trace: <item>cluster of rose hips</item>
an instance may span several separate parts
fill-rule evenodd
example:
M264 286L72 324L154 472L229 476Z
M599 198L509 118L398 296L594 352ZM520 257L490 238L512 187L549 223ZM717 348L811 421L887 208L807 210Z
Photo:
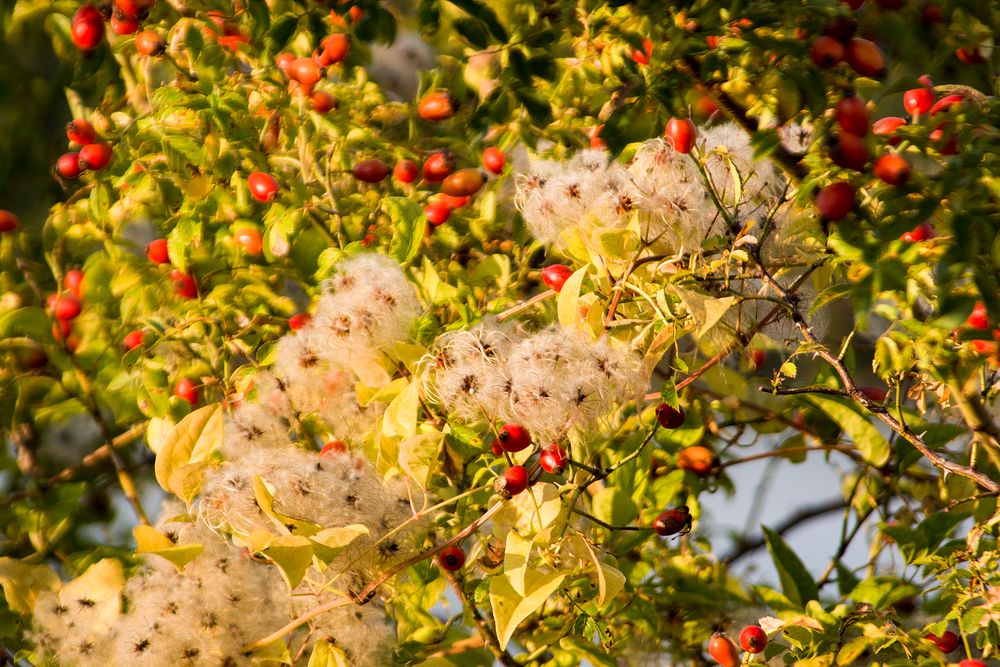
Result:
M73 331L73 321L82 313L81 289L84 275L80 269L72 269L67 271L63 279L63 290L49 295L46 302L48 312L55 318L56 322L52 329L53 337L58 341L63 341L68 351L75 352L80 342L79 338Z
M708 645L708 651L713 660L724 667L737 667L741 664L740 653L740 647L749 654L758 654L764 651L768 643L767 633L758 625L750 625L743 628L739 637L739 647L729 636L722 632L717 632L712 635Z
M97 135L94 126L88 121L84 119L75 119L67 125L66 132L69 142L80 147L78 151L67 152L58 158L54 168L55 172L62 180L75 180L86 170L97 171L102 170L110 164L113 153L111 145L105 142L97 141Z
M78 8L71 21L71 38L79 50L89 52L97 48L103 39L106 32L104 22L109 21L113 31L118 35L129 35L137 32L141 23L146 18L156 0L114 0L114 2L101 2L96 5L88 2ZM148 35L143 38L144 45L140 48L137 36L137 48L157 51L162 50L162 39L153 33L154 41ZM154 48L154 42L161 45ZM152 51L144 55L153 55Z
M190 273L186 273L178 268L173 268L171 275L171 279L174 285L176 294L185 299L195 299L198 295L198 288L196 280ZM156 265L168 265L171 261L169 256L167 240L162 238L154 240L147 245L146 250L147 258Z
M858 26L852 18L840 16L823 28L823 34L812 41L810 53L812 60L818 67L826 69L832 68L844 62L857 74L867 77L881 77L887 72L884 54L878 46L869 40L854 35Z
M992 333L993 340L972 339L970 343L974 350L980 354L994 357L994 364L1000 363L997 356L998 351L1000 351L1000 327L994 327ZM984 301L976 301L972 312L966 320L967 327L973 330L982 331L991 329L991 324Z
M290 81L289 87L308 97L314 112L325 113L339 107L339 102L328 92L315 90L315 86L324 78L326 68L342 62L348 57L351 47L350 37L342 33L331 33L323 39L310 57L296 58L293 54L286 52L279 53L275 59L276 65Z

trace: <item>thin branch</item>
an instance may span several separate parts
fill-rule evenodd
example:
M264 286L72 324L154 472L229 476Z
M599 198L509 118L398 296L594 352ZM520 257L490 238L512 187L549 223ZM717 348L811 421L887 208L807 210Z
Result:
M1000 491L1000 484L976 469L953 462L930 449L919 435L913 432L908 425L899 422L882 406L866 397L858 388L844 362L821 344L797 307L795 298L779 283L770 274L760 260L759 247L753 253L762 280L770 286L788 303L793 321L805 340L815 346L815 353L830 365L841 379L847 395L909 442L929 460L935 467L971 479L988 491Z
M619 526L613 525L603 521L592 515L584 511L574 508L572 512L584 517L602 527L608 530L615 531L650 531L654 529L650 526L627 525Z
M849 393L843 390L824 386L815 386L792 388L784 388L761 386L757 390L766 393L778 395L824 394L844 397L850 397Z
M855 453L856 447L845 445L818 445L816 446L804 446L781 448L765 452L758 453L737 459L730 460L722 463L718 466L719 470L745 463L757 460L776 457L780 457L795 453L805 453L817 451L838 451L846 453Z

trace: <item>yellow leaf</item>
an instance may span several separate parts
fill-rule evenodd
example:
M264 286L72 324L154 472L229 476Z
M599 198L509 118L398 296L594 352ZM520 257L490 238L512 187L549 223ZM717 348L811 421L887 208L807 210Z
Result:
M419 390L417 383L411 382L390 402L383 416L381 432L384 436L405 438L415 435L417 431L417 420L419 404Z
M582 282L587 272L587 264L574 273L567 279L559 293L557 306L559 322L563 328L573 331L581 328L580 324L582 319L579 307L580 293Z
M259 475L254 477L254 491L256 502L263 512L270 518L281 534L287 536L293 533L297 535L310 536L320 532L320 527L315 524L283 515L275 511L273 507L273 487Z
M521 596L525 596L525 579L529 557L532 548L533 540L522 538L517 532L512 530L508 533L504 557L504 574L508 579L513 589Z
M348 526L328 528L324 529L309 538L312 542L315 554L321 560L328 563L339 555L356 539L371 532L366 526L359 524L352 524Z
M154 468L156 479L163 488L186 500L190 500L196 494L200 484L200 463L204 462L210 453L221 446L223 439L223 416L220 404L211 404L198 409L184 417L181 421L162 437L157 452Z
M204 545L198 544L177 545L166 536L151 526L139 525L133 528L133 534L137 543L136 553L143 554L151 554L161 556L173 564L179 571L192 560L202 553Z
M438 431L425 432L403 439L399 444L399 466L425 489L428 485L439 460L441 445L445 435Z
M674 287L676 292L686 306L691 316L696 322L698 326L696 336L700 338L719 322L728 310L739 300L735 297L726 297L716 298L690 290Z
M154 454L158 454L162 443L171 430L175 425L173 421L164 418L154 417L149 420L146 432L146 441L148 446Z
M55 572L48 565L32 565L13 558L0 558L0 582L7 605L16 613L29 616L33 611L36 599L42 591L57 591L61 583Z
M326 639L320 639L315 644L311 654L307 667L351 667L343 651L338 647L331 645Z
M380 387L374 387L359 383L355 385L356 394L361 405L366 406L370 403L375 402L382 402L387 403L394 399L407 384L406 378L397 378L391 382Z
M297 587L312 562L313 554L312 542L304 536L290 535L274 538L262 553L269 558L273 560L290 589Z
M544 574L533 572L526 572L526 585L527 595L522 596L517 593L506 575L495 576L490 587L490 598L497 634L501 649L505 649L518 625L541 608L542 604L557 590L567 575L565 572Z
M121 615L121 593L125 579L121 563L117 560L108 558L91 565L82 575L66 584L59 592L59 599L66 606L79 609L81 600L87 600L89 630L97 634L110 629Z

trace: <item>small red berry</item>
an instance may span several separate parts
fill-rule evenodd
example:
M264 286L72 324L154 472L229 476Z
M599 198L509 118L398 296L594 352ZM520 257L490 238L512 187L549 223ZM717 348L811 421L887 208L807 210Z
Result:
M678 428L684 423L686 415L682 407L674 408L665 402L661 402L656 409L656 416L659 423L663 428L670 429L674 429Z
M989 329L989 318L984 301L977 301L975 304L972 312L968 318L966 324L970 327L976 329Z
M192 407L197 405L199 396L199 390L194 381L188 378L182 378L176 382L174 389L174 395L179 398L189 403Z
M987 663L984 662L977 659L963 659L958 663L958 667L988 667Z
M940 650L945 653L949 653L955 650L960 645L960 638L954 632L947 630L942 635L938 636L932 633L929 633L923 637L931 642Z
M354 177L359 180L366 183L378 183L385 179L391 171L388 165L383 161L379 159L369 159L357 163L352 167L351 172Z
M253 197L259 201L267 203L273 201L277 196L279 189L279 185L276 179L269 174L257 171L249 174L247 181L250 192Z
M448 571L456 571L460 569L464 566L466 559L464 551L460 548L456 546L449 546L441 551L438 556L439 565L444 569Z
M850 67L861 76L878 78L884 76L887 71L884 54L880 48L871 41L854 36L848 43L845 50L845 59Z
M234 236L236 243L243 247L247 254L255 256L260 254L262 250L262 238L259 231L251 227L241 227L235 231Z
M423 166L422 173L424 180L431 183L435 183L443 181L446 177L454 171L455 165L454 155L449 152L437 152L428 157Z
M739 650L733 641L723 633L715 632L710 640L708 649L711 657L723 667L736 667L740 666Z
M430 121L441 121L452 117L455 113L456 104L450 93L437 91L429 93L422 98L418 105L417 113L422 119Z
M933 89L926 86L922 86L919 88L910 89L904 92L903 103L905 110L913 116L919 116L928 113L933 105L935 100Z
M141 330L133 330L127 334L123 339L123 346L128 352L142 346L144 341L144 332Z
M653 523L653 528L656 533L661 536L668 536L680 533L681 534L689 532L692 519L688 507L683 505L678 507L669 509L657 516Z
M862 138L850 132L843 131L829 137L828 141L831 160L840 167L857 171L863 171L871 157L866 144Z
M0 210L0 233L13 231L18 226L19 222L18 218L12 212L5 210Z
M305 327L311 320L311 315L307 313L297 313L289 318L288 323L290 330L299 330Z
M500 174L505 166L506 156L501 150L495 147L488 147L483 151L482 158L482 164L487 170L495 174Z
M918 225L912 230L901 235L901 240L912 243L925 241L935 237L934 227L929 222L923 222Z
M91 3L86 3L79 7L73 17L71 24L71 38L78 49L85 51L90 51L96 48L104 37L105 30L102 15Z
M165 264L170 262L168 251L167 239L155 239L146 246L146 254L148 259L155 264Z
M443 193L450 196L457 197L470 197L480 190L486 181L486 174L480 170L475 168L467 168L456 171L443 179L441 187Z
M333 440L324 444L319 453L320 455L346 453L348 450L346 443L341 440Z
M855 201L855 189L847 182L841 181L832 183L822 188L817 194L815 202L817 210L824 219L831 221L838 221L844 219L853 209Z
M682 449L677 458L677 467L684 470L689 470L695 474L702 477L710 475L719 463L718 459L712 450L705 446L701 445L694 445Z
M193 299L197 297L197 284L194 278L189 274L183 272L178 269L174 269L171 275L175 288L175 292L180 296L187 299Z
M511 453L520 452L531 445L531 436L527 429L519 424L513 423L507 423L498 431L497 440L504 451Z
M112 28L116 34L121 35L133 34L139 29L139 22L137 18L132 16L113 17L110 22Z
M541 277L543 282L551 289L559 293L566 282L573 273L572 269L560 264L555 264L545 267L541 272Z
M93 143L96 138L96 132L93 126L89 121L82 119L75 119L66 125L66 132L68 140L81 146Z
M757 654L761 652L766 648L768 641L767 635L759 625L751 625L745 627L740 634L740 645L746 651L752 654Z
M873 166L873 173L885 183L896 186L901 186L907 182L911 173L911 164L902 156L895 153L888 153L879 157L875 162Z
M337 100L330 93L323 91L317 91L312 94L310 99L313 111L320 113L326 113L334 109L338 108L339 104Z
M284 73L286 77L290 78L291 65L296 59L294 55L288 52L281 52L275 56L275 65Z
M157 33L151 30L144 30L136 35L135 39L136 49L138 54L144 56L157 56L164 52L166 45L165 40Z
M62 178L68 180L74 180L78 178L83 171L80 165L80 156L78 152L70 152L64 154L59 157L56 163L55 168L56 173Z
M689 119L671 118L667 123L665 131L665 136L668 142L677 152L684 154L690 153L694 146L697 136L697 130L693 122Z
M394 178L399 182L408 184L413 182L419 177L419 167L415 161L408 159L404 159L397 162L393 171Z
M287 75L292 79L296 81L306 90L310 92L315 84L322 78L321 65L311 58L303 57L293 60L288 66Z
M542 448L539 460L539 464L545 472L556 475L561 474L564 470L568 462L568 456L565 450L558 443L551 443L546 445Z
M339 33L335 33L327 36L320 42L321 51L319 55L320 65L327 66L341 62L346 58L350 50L350 39L348 35Z
M633 61L640 65L648 65L652 57L653 43L649 38L643 38L643 49L641 50L636 49L632 50L631 55Z
M929 115L933 116L939 113L950 111L951 107L960 105L965 102L965 97L958 94L951 94L943 97L935 102L929 111Z
M895 145L899 143L901 137L895 136L895 132L898 128L907 124L906 120L900 117L895 117L891 116L879 119L872 124L872 132L876 135L889 137L888 141L890 145Z
M98 142L86 145L82 147L79 153L80 164L86 169L95 171L103 169L110 163L113 151L111 146L106 143Z
M75 319L82 312L82 304L78 298L69 294L65 294L57 298L53 307L53 311L57 319L67 321Z
M824 35L817 38L812 42L810 55L813 61L818 67L826 69L834 67L844 59L845 51L844 45L840 41L833 37Z
M863 99L855 94L851 93L841 99L838 103L835 110L837 122L842 129L859 137L863 137L867 134L870 123L866 105Z
M501 456L503 453L503 449L500 445L499 441L494 440L491 446L491 453L495 456Z
M84 275L80 269L71 269L66 272L63 281L64 287L77 298L80 298L82 282Z
M955 54L960 61L966 64L981 64L985 62L985 58L977 45L971 47L960 47L956 49Z
M494 487L495 492L508 499L513 496L517 495L526 489L528 484L528 471L522 466L512 466L505 471L504 475L495 480Z
M755 348L749 351L749 359L750 365L753 370L758 370L766 363L767 355L765 350L759 348Z
M424 210L427 221L434 226L439 226L448 220L451 214L452 208L446 202L436 201L428 204Z

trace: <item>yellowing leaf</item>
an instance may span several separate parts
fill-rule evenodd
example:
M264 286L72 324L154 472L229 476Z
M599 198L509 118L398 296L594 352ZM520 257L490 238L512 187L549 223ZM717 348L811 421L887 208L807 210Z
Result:
M397 378L391 382L380 387L374 386L370 386L360 383L355 385L356 394L361 405L366 406L373 402L383 402L387 403L393 400L408 383L407 378Z
M444 434L438 431L425 432L403 439L399 444L399 464L401 468L424 488L427 488L438 461Z
M326 639L321 639L316 642L312 651L307 667L351 667L342 649L332 645Z
M133 528L133 534L137 543L136 553L157 555L163 557L174 565L179 572L185 565L202 553L204 545L198 544L178 545L171 541L167 536L150 526L139 525Z
M289 535L293 532L298 535L310 536L320 532L320 527L315 524L283 515L275 511L273 507L273 487L260 476L254 476L254 491L256 502L263 512L271 519L273 523L283 535Z
M154 468L156 479L164 489L187 501L193 498L200 487L202 464L211 452L219 448L223 440L223 416L220 404L211 404L198 409L186 416L163 437L158 448Z
M527 572L525 582L528 593L524 596L519 595L506 575L497 575L490 584L490 600L500 647L505 649L518 625L541 608L542 604L557 590L567 575L565 572L559 573L542 574L535 572Z
M591 231L591 246L601 257L619 260L627 260L634 253L637 240L633 231L626 228L601 227Z
M581 329L580 323L582 319L579 307L580 291L588 267L585 265L574 273L567 279L558 295L558 319L562 327L571 331Z
M148 446L154 454L158 454L163 441L175 425L172 421L164 418L154 417L149 420L146 432L146 441Z
M382 432L384 436L405 438L415 435L417 430L417 421L419 405L419 388L415 382L411 382L390 402L382 418Z
M524 587L528 561L534 540L522 538L517 532L512 530L508 533L504 557L504 573L507 577L513 589L522 597L525 593Z
M2 587L4 597L11 610L18 614L29 615L33 612L35 602L39 594L44 591L57 591L61 583L55 572L48 565L37 565L29 564L13 558L0 558L0 587Z
M309 539L303 536L291 535L273 538L262 554L273 560L290 589L297 587L311 563L313 556L313 546Z
M719 322L725 314L737 301L737 297L728 297L716 298L690 290L674 287L675 291L684 303L692 317L698 325L696 336L700 338Z
M315 555L324 562L328 563L342 553L353 541L362 536L370 534L369 528L360 524L351 524L346 526L327 528L320 531L309 538L312 542Z
M111 628L120 616L121 610L121 593L125 579L121 563L117 560L108 558L91 565L82 575L66 584L59 592L59 599L64 606L76 609L81 607L81 600L87 600L89 630L98 633Z

